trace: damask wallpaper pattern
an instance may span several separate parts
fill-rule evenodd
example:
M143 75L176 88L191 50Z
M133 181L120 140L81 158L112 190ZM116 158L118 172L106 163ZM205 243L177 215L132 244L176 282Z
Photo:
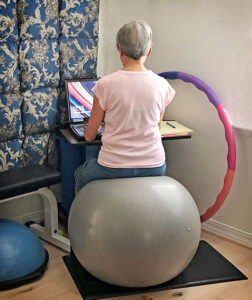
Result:
M60 1L59 14L60 29L59 36L60 57L59 61L60 67L60 93L58 107L60 121L66 121L67 117L66 111L65 98L64 80L71 78L91 78L96 76L97 56L98 28L99 0L88 0L84 1L72 0L73 1L65 0Z
M67 121L64 80L71 78L88 78L96 76L99 0L0 0L0 171L32 164L46 164L57 166L58 155L57 140L55 133L55 124Z

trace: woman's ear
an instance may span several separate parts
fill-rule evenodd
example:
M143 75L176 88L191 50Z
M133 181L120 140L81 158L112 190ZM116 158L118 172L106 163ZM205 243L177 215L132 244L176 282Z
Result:
M152 46L151 46L149 51L147 55L148 56L150 56L152 51Z

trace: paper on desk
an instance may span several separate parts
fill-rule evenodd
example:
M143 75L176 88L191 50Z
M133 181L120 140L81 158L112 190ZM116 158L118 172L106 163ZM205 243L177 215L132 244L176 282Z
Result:
M161 126L160 133L161 131L161 136L168 136L166 135L175 136L180 136L187 135L193 132L194 131L184 126L178 122L176 121L163 121L161 122ZM167 122L175 127L176 128L174 128L167 124Z

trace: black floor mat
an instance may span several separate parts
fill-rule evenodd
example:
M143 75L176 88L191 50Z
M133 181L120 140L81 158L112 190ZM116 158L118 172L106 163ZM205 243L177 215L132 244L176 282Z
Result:
M242 273L224 257L205 241L200 241L198 249L194 257L191 262L183 272L173 279L160 285L147 288L132 288L120 287L108 284L94 277L82 267L72 252L68 256L64 256L63 259L80 293L85 300L101 299L105 298L123 296L135 294L182 288L223 282L248 279L243 273Z

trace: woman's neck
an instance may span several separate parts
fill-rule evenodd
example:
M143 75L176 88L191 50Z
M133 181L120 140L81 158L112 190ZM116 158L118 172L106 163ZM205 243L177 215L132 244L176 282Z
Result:
M121 70L128 71L149 71L147 70L149 69L145 68L144 63L146 59L146 57L141 57L140 59L136 60L133 59L125 56L122 62L123 66L123 69Z

